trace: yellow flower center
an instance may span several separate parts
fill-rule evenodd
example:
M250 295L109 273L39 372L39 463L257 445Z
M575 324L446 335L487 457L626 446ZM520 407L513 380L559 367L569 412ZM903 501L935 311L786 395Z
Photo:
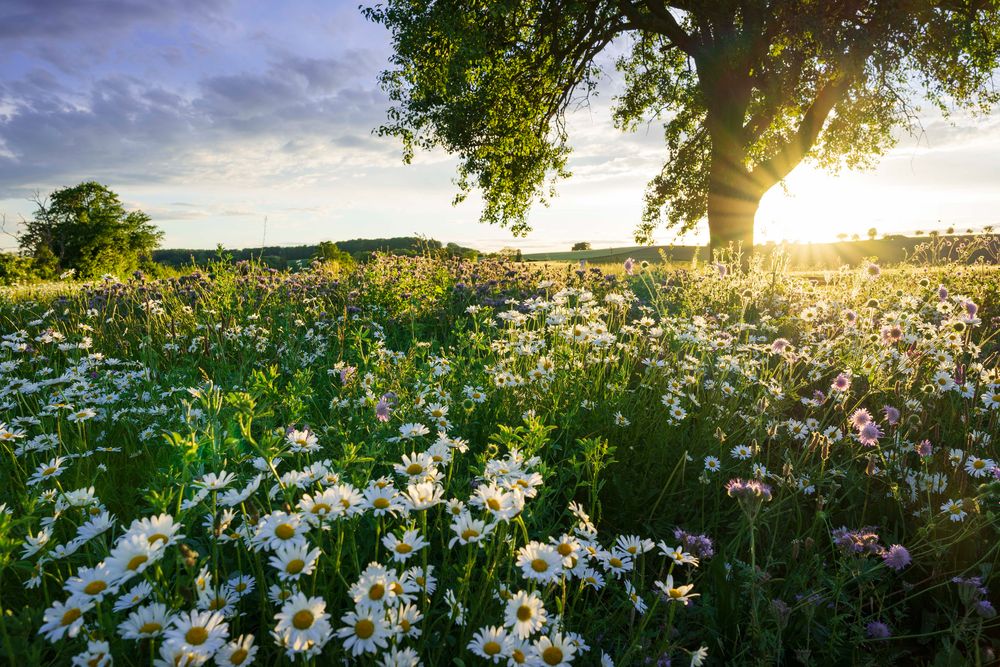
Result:
M248 651L242 648L239 648L233 652L230 656L229 660L232 664L236 665L240 665L247 659L248 655Z
M521 605L518 609L516 614L519 621L525 622L531 619L533 615L533 612L530 606L525 605Z
M379 509L387 509L390 505L390 501L383 497L377 497L373 502L374 508Z
M83 590L88 595L94 596L100 593L105 590L107 586L106 582L99 580L95 580L86 585Z
M497 499L493 498L489 498L486 502L487 506L493 511L499 511L501 508L501 504Z
M305 566L305 562L301 559L293 559L287 563L285 569L286 573L294 575L299 573L303 570Z
M545 664L553 666L562 663L563 659L563 652L558 648L554 646L550 646L542 652L542 658Z
M480 534L479 532L473 529L469 528L462 532L461 536L463 540L468 541L474 538L479 536Z
M222 609L226 606L228 602L226 598L221 596L216 596L209 604L209 610L217 610Z
M325 514L329 513L332 509L330 505L326 503L315 503L310 511L314 514Z
M522 651L518 649L513 649L511 656L517 664L522 664L526 662L526 655Z
M545 572L550 568L546 560L540 558L536 558L531 561L531 568L536 572L541 573Z
M47 476L52 474L57 471L58 468L54 467L48 467L42 472L43 476Z
M486 641L483 646L483 651L486 655L491 656L499 654L501 650L501 646L498 642L494 641Z
M168 542L168 536L162 533L156 533L151 535L147 538L150 545L152 545L159 541Z
M410 553L413 549L411 545L404 543L399 543L395 546L395 550L397 553L404 554Z
M145 623L139 627L139 634L150 634L158 632L162 629L162 625L154 621L150 621Z
M572 546L567 543L562 543L557 546L557 551L560 555L564 557L569 556L572 552Z
M274 531L275 536L282 540L287 540L292 538L295 534L295 530L293 526L287 523L284 523L277 526Z
M187 631L185 635L185 641L189 644L196 646L203 644L208 639L209 633L204 627L194 626Z
M374 634L375 626L371 620L365 619L360 619L355 625L355 635L361 639L368 639Z
M144 554L140 554L133 557L128 563L126 567L129 571L135 571L142 565L148 561L148 556Z
M374 584L369 590L369 598L373 600L381 600L385 593L385 587L381 584Z
M310 628L313 624L315 617L311 611L304 609L295 613L292 619L292 625L299 630L304 630Z
M60 621L62 627L70 625L82 616L82 611L78 608L74 607L65 611Z
M412 476L420 474L423 470L423 466L418 463L411 463L406 469L407 474Z
M411 623L406 619L402 619L400 622L400 626L404 634L409 632L411 628Z
M615 557L611 557L609 560L609 565L614 568L622 568L623 562L619 558Z

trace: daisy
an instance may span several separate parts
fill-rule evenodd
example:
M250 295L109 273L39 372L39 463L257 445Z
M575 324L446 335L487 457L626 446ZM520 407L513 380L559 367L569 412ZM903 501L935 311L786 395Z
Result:
M414 453L409 455L404 454L402 458L402 463L394 464L394 469L397 474L417 478L423 477L433 472L434 462L431 456L426 453Z
M487 524L484 520L474 519L470 513L466 511L458 515L452 522L450 527L456 536L451 539L449 543L449 548L453 547L456 542L463 545L471 543L480 543L491 533L495 526L495 523Z
M380 607L391 601L395 597L396 593L391 587L388 571L378 563L372 562L360 575L356 583L351 586L350 595L357 605Z
M302 516L298 514L289 514L282 511L276 511L261 518L257 525L252 541L255 551L263 548L273 550L284 544L301 542L305 540L304 533L307 526L303 525Z
M690 564L696 567L699 562L697 558L685 551L683 545L671 548L669 548L665 542L661 540L658 545L661 554L670 558L678 565Z
M706 456L704 459L704 469L708 472L713 473L717 472L721 469L721 465L720 461L717 457L713 456Z
M616 540L615 547L633 557L652 550L655 546L654 541L647 539L643 539L634 535L629 536L619 536Z
M291 597L274 617L277 622L272 634L279 645L284 647L290 657L303 652L315 653L329 641L332 631L329 621L329 614L325 613L325 601L319 597L307 597L300 592Z
M508 635L504 627L484 627L476 631L467 645L468 649L475 654L495 664L505 661L508 647Z
M190 650L211 655L222 647L228 637L228 624L220 612L212 611L196 611L183 612L172 618L170 626L164 633L165 642L170 642L178 644Z
M215 654L214 659L216 663L220 667L244 667L251 664L254 661L258 648L254 643L254 634L241 635L241 636L225 645Z
M752 454L750 448L745 445L737 445L731 450L731 454L733 458L740 460L745 460L751 458Z
M301 430L291 429L286 436L286 442L289 446L290 451L297 453L305 453L318 451L320 449L317 436L307 429Z
M654 586L664 594L668 602L678 602L686 606L691 598L700 595L689 592L695 587L691 584L683 585L675 587L672 575L668 574L665 582L655 581Z
M70 413L68 416L69 421L76 423L81 423L93 418L98 414L91 408L83 408L83 409Z
M118 612L124 611L131 608L145 600L153 592L152 585L146 581L140 581L129 591L118 598L114 604L113 611Z
M415 511L425 510L443 502L443 488L437 484L432 482L423 482L425 483L410 484L402 499L408 508Z
M155 517L134 520L129 529L129 533L143 535L152 546L173 546L186 536L180 533L181 524L175 522L172 516L165 513Z
M384 536L382 542L385 547L390 551L395 562L404 562L414 555L430 543L422 538L418 530L413 529L411 530L406 530L400 538L391 533Z
M425 425L417 423L407 423L399 426L399 436L401 439L408 440L429 434L430 430Z
M395 516L404 512L405 508L402 502L400 502L400 495L394 486L390 484L380 485L373 484L364 490L364 496L366 507L370 509L375 516L381 516L388 514Z
M418 638L421 634L421 630L416 624L424 618L416 605L412 604L401 604L390 611L389 619L392 624L392 629L398 642L401 637Z
M941 511L948 514L950 520L954 522L962 522L967 515L963 508L963 502L962 498L957 500L949 500L941 506Z
M115 593L117 589L116 578L109 568L102 563L95 567L83 567L79 568L77 575L68 579L65 585L67 592L71 595L77 595L84 598L90 598L99 601L109 594Z
M525 578L543 583L555 582L559 579L562 569L562 558L558 551L551 546L538 542L533 541L520 549L516 563L522 569L522 573Z
M234 474L223 471L219 474L213 473L209 473L194 482L195 485L207 490L214 491L218 491L223 489L233 482L237 478Z
M414 648L405 648L393 647L388 653L384 654L378 664L381 667L420 667L421 663L419 655Z
M992 459L983 459L970 455L966 461L965 469L968 474L975 478L980 478L986 475L997 466Z
M34 486L44 481L58 477L66 470L61 465L66 461L66 457L55 457L48 462L39 465L36 470L27 481L28 486Z
M109 645L107 641L88 641L87 649L82 653L77 655L72 658L72 665L75 667L109 667L112 663L112 658Z
M123 638L136 640L155 637L161 635L171 622L173 618L166 605L159 603L153 603L139 608L129 614L128 618L118 626L118 632Z
M344 639L344 648L349 651L355 656L365 653L377 653L379 649L387 647L389 630L385 622L384 615L379 611L372 608L359 607L353 611L346 613L341 620L346 625L337 631L337 636Z
M304 576L308 576L313 573L321 550L317 548L310 550L308 544L304 540L281 545L277 548L269 560L269 564L278 571L278 578L284 582L297 580Z
M547 615L542 599L536 590L529 594L524 591L519 591L506 602L504 626L511 628L514 634L522 639L527 638L539 630L546 623Z
M547 636L543 636L534 642L534 650L543 665L550 667L569 667L577 650L576 646L561 634L556 631Z
M70 597L64 602L55 602L43 613L43 624L39 630L39 634L45 636L50 642L54 643L65 636L71 638L76 637L83 625L84 614L94 606L93 598L87 599L77 597Z
M162 557L164 551L162 542L151 543L146 536L139 534L132 535L126 534L117 543L110 553L105 563L114 576L123 580L143 572Z

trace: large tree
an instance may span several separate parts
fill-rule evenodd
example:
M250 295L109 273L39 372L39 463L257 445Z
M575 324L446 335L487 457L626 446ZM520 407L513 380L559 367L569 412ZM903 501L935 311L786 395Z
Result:
M123 274L139 267L142 263L150 260L151 253L160 243L163 233L150 223L150 217L139 210L127 211L115 193L98 182L85 182L73 187L68 187L55 191L48 198L35 197L36 210L32 219L24 222L24 228L19 241L25 253L33 257L44 274L73 270L81 277L90 278L106 273Z
M754 218L761 197L805 158L827 167L870 167L897 139L901 131L919 129L918 101L924 98L947 114L961 108L985 113L999 98L990 81L1000 53L1000 11L997 0L691 0L389 0L362 11L391 31L395 54L380 81L394 103L379 134L402 137L407 162L418 148L442 147L460 156L457 202L477 185L485 200L483 219L525 233L530 205L552 196L554 181L569 175L565 112L592 93L602 73L598 56L613 42L624 47L616 65L626 84L612 111L618 127L631 130L655 117L663 121L667 156L663 170L648 183L643 219L636 231L637 241L648 241L659 223L686 231L707 217L713 249L736 241L752 247Z

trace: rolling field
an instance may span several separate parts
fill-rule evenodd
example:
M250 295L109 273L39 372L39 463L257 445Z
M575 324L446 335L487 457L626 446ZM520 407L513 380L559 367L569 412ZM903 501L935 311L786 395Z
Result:
M803 277L780 266L696 265L574 270L552 256L537 264L378 256L347 271L321 265L300 273L284 273L245 263L220 263L176 279L49 285L0 293L0 657L11 665L257 665L261 664L442 665L990 664L1000 647L995 604L1000 578L1000 373L1000 269L980 264L867 265Z

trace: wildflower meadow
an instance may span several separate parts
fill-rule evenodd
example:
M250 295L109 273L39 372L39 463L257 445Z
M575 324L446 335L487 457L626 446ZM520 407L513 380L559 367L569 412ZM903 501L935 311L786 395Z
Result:
M1000 372L1000 270L984 264L899 265L796 274L777 258L674 266L631 262L608 270L498 261L379 255L356 266L321 264L293 273L223 259L180 277L49 284L0 293L0 654L6 664L139 665L570 665L889 664L986 665L998 659L1000 626L995 607L1000 581Z

